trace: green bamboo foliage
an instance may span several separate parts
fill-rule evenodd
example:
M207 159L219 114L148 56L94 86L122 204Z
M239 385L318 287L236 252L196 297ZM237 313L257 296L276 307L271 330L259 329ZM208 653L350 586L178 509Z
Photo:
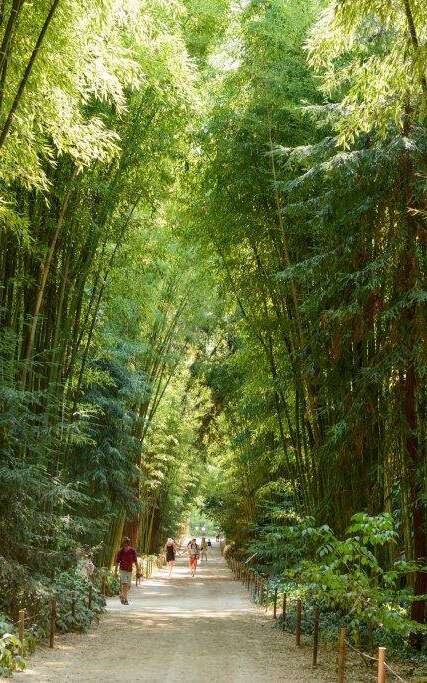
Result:
M242 551L259 538L258 525L288 526L289 518L330 525L338 548L356 512L397 528L377 550L376 566L391 567L397 553L414 563L405 578L413 620L425 622L426 571L426 354L426 54L427 10L422 0L340 2L260 0L238 3L203 0L92 0L84 8L80 2L5 0L0 9L0 549L1 570L16 564L48 574L52 565L72 566L76 544L91 542L102 565L109 567L124 532L145 553L158 551L167 535L175 535L191 508L204 495L205 507ZM287 515L273 520L265 511L285 506ZM268 536L261 534L261 546L268 557Z
M251 516L240 517L247 539L251 525L261 513L264 494L256 501L257 491L266 491L276 478L264 468L266 425L270 427L270 458L277 461L276 480L286 482L298 512L312 515L343 533L354 512L402 511L401 542L407 557L423 563L425 549L425 239L425 186L419 179L425 174L424 71L418 36L425 34L426 10L414 2L389 7L386 3L331 4L315 23L304 3L248 3L236 17L236 30L224 64L234 63L234 69L225 69L200 139L205 153L195 169L189 231L216 257L216 269L235 321L236 348L230 361L218 356L219 368L236 367L239 390L223 388L234 419L227 426L231 450L238 464L240 446L262 480L252 493L255 503ZM229 500L230 520L244 502L256 475L239 468L229 475L243 494ZM426 575L422 570L408 579L419 596L425 594ZM424 598L413 601L412 617L419 622L425 619ZM262 390L264 408L253 417ZM242 529L232 524L228 531L242 538ZM320 75L321 94L311 77Z

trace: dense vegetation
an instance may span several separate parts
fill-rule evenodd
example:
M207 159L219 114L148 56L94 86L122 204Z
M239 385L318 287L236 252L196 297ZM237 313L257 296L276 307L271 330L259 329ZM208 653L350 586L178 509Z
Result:
M422 0L338 2L315 0L91 0L86 8L80 2L7 0L1 4L0 95L0 336L0 608L13 620L22 602L49 590L61 571L73 575L77 548L86 542L95 549L97 565L109 568L124 531L143 553L157 552L167 535L177 535L197 496L204 496L204 510L222 527L236 555L255 556L260 570L325 602L340 620L358 600L351 624L390 630L421 647L427 595L426 474L426 296L427 10Z

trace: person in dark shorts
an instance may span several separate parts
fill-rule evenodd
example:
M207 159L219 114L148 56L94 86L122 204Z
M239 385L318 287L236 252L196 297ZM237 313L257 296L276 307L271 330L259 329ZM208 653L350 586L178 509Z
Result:
M116 575L118 574L118 570L120 570L120 577L121 587L120 600L123 605L128 605L128 595L131 585L133 564L138 570L137 555L135 549L130 544L130 539L126 536L122 542L121 550L117 553L115 562L116 566Z
M166 559L167 565L169 569L169 575L170 577L175 563L176 557L176 553L178 548L176 543L173 538L168 538L164 548Z

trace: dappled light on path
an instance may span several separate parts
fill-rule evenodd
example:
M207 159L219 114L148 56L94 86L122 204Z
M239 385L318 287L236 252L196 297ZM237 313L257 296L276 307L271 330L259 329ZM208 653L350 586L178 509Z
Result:
M18 675L16 680L23 683L33 681L63 683L70 681L110 683L125 680L155 682L166 681L215 681L231 683L287 681L291 683L325 682L332 679L320 671L313 672L306 655L294 647L291 639L272 627L272 620L251 604L242 586L234 581L218 550L214 549L208 564L199 568L195 578L190 577L184 558L180 559L170 579L166 570L161 570L138 588L132 587L129 607L122 606L117 598L109 599L107 614L89 634L68 634L58 639L56 649L39 651L31 661L28 671Z

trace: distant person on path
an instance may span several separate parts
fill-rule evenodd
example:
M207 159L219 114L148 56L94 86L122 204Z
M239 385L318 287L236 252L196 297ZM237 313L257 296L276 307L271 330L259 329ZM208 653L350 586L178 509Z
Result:
M164 548L166 559L167 565L169 569L169 576L170 578L175 562L176 558L176 554L178 547L176 543L173 538L168 538Z
M200 553L200 549L196 541L196 538L192 538L190 542L189 542L187 546L189 558L189 567L191 575L194 577L196 572L197 567L197 563Z
M201 549L200 558L201 562L202 561L204 557L207 564L208 557L207 554L207 548L208 548L206 540L204 536L203 536L201 540L200 551Z
M128 594L131 586L133 565L134 563L138 572L138 568L137 555L135 550L130 543L130 538L125 537L122 542L121 550L117 553L115 562L116 566L116 577L120 568L120 577L121 587L120 600L123 605L128 605Z
M210 537L207 542L208 548L212 548L212 543L210 539Z

